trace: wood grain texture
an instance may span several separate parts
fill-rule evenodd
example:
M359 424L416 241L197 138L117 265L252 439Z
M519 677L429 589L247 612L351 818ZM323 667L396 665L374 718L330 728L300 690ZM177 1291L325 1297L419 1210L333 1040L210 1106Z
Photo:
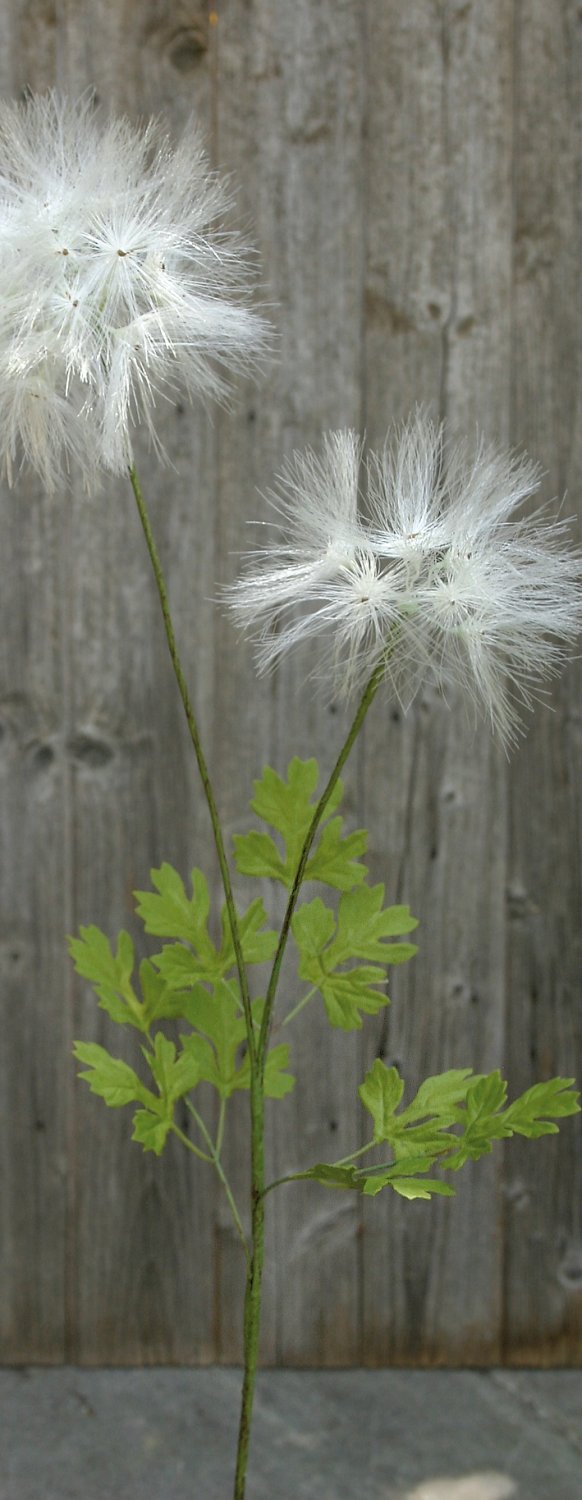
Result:
M511 205L511 25L507 6L449 8L395 5L369 8L369 201L371 212L367 294L367 425L370 441L381 440L387 418L403 416L418 399L461 431L480 426L502 441L508 437ZM366 824L373 829L373 869L395 899L407 899L420 921L418 959L393 979L391 1010L364 1035L366 1064L378 1053L398 1065L414 1088L426 1073L469 1064L484 1072L504 1057L504 985L505 759L481 726L476 734L454 697L447 706L426 692L405 720L394 705L384 704L369 717L360 769ZM499 1358L501 1275L501 1161L499 1156L467 1174L456 1199L424 1214L420 1204L366 1204L363 1279L363 1360L376 1363L463 1360L476 1364Z
M567 493L566 514L580 502L580 174L582 29L580 7L538 3L517 14L515 74L515 215L513 361L513 426L544 460L547 496ZM524 746L511 765L511 804L508 897L508 1051L516 1086L556 1072L580 1077L581 1027L581 931L580 808L581 762L580 709L582 678L579 660L571 665L552 694L554 713L540 711ZM507 1153L507 1213L504 1335L507 1357L518 1363L580 1362L582 1351L582 1191L580 1120L559 1140L544 1141L535 1161L519 1142L516 1153ZM539 114L539 90L543 87L548 108Z
M421 400L460 431L482 427L493 439L527 446L548 471L547 494L569 491L569 511L577 505L580 462L580 7L571 1L351 0L229 0L211 27L203 0L10 0L0 14L0 89L4 97L55 83L75 94L91 84L101 99L136 118L162 111L177 130L194 110L204 126L213 163L233 174L237 214L260 252L265 297L280 333L276 360L258 388L242 385L229 414L167 409L163 437L176 466L163 472L139 452L185 663L205 738L227 836L245 827L252 780L268 760L282 772L292 754L316 754L328 769L347 727L344 712L322 705L305 679L311 662L298 656L266 682L257 683L250 652L212 602L218 584L232 579L267 510L261 498L284 454L346 424L381 442L387 423ZM0 637L0 784L2 831L0 957L3 1013L0 1358L6 1362L189 1363L239 1358L243 1262L215 1183L178 1148L153 1161L128 1142L128 1113L107 1111L75 1081L71 1037L124 1043L65 963L63 933L86 921L134 931L131 892L164 857L184 871L203 865L218 903L219 886L206 813L200 801L130 486L108 486L91 503L74 495L48 503L26 478L2 500L4 580ZM571 667L510 764L453 698L446 706L428 691L405 719L395 704L376 703L347 777L346 808L354 826L371 827L370 872L420 917L418 960L393 976L391 1010L354 1037L330 1032L315 1001L291 1038L301 1080L296 1093L270 1110L269 1171L278 1174L355 1146L363 1119L355 1088L375 1055L398 1062L413 1087L423 1073L455 1065L504 1066L514 1093L553 1071L580 1074L580 668ZM287 1364L577 1362L582 1334L579 1133L569 1121L556 1142L522 1143L463 1173L452 1204L358 1203L309 1185L287 1187L270 1199L262 1359ZM245 1098L233 1105L226 1160L238 1197L246 1193ZM274 918L282 910L278 892L263 892Z

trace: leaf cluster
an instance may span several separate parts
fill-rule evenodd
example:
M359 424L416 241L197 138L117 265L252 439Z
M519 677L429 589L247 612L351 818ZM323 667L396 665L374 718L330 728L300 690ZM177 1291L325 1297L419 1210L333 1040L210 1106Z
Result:
M345 1030L361 1028L363 1013L375 1014L389 1001L385 989L388 967L408 961L417 951L415 944L389 941L410 932L418 925L407 906L384 907L384 885L361 885L341 896L337 915L318 897L299 908L292 921L292 931L299 953L299 976L321 992L330 1024ZM351 960L365 960L355 964Z
M516 1134L532 1139L559 1131L555 1120L579 1112L579 1094L572 1089L573 1079L556 1078L534 1085L508 1106L507 1086L497 1070L487 1075L476 1075L472 1069L455 1069L426 1078L407 1107L400 1109L405 1085L396 1067L388 1068L377 1058L359 1090L361 1101L372 1118L374 1128L372 1146L388 1145L392 1159L363 1166L349 1159L333 1164L320 1163L295 1177L321 1182L325 1186L358 1190L366 1196L374 1196L387 1186L406 1199L429 1198L434 1194L452 1196L455 1190L440 1178L428 1175L437 1167L451 1172L491 1151L493 1142Z
M238 871L243 875L273 879L291 890L303 845L317 807L318 764L315 757L304 761L296 757L289 762L286 781L269 767L265 768L261 778L255 781L251 809L279 838L278 844L271 833L254 831L234 837L235 861ZM365 880L368 869L359 861L367 846L367 831L358 830L346 835L343 831L343 817L336 814L343 795L343 783L339 779L330 798L306 867L304 880L322 882L339 891L348 891Z
M97 926L84 927L68 944L77 972L92 983L102 1008L118 1024L131 1026L143 1035L142 1054L156 1089L146 1086L133 1068L98 1044L77 1042L73 1052L86 1068L81 1074L93 1092L114 1108L137 1101L142 1107L135 1112L133 1138L159 1155L174 1124L174 1104L203 1082L210 1084L223 1100L251 1086L243 1007L235 974L236 964L226 912L222 912L220 942L215 944L208 930L210 903L207 881L200 870L192 871L192 896L188 895L180 876L168 863L151 872L154 892L136 892L137 910L149 934L173 939L151 958L143 960L135 977L135 947L128 932L120 933L115 949ZM241 943L246 964L260 964L273 954L277 935L265 929L266 916L262 900L254 900L240 919ZM268 1051L265 1068L266 1097L282 1098L293 1087L294 1079L287 1070L289 1047L283 1043ZM179 1046L155 1026L168 1021L184 1021L191 1030L179 1035ZM257 999L252 1006L253 1023L259 1028L264 1003Z

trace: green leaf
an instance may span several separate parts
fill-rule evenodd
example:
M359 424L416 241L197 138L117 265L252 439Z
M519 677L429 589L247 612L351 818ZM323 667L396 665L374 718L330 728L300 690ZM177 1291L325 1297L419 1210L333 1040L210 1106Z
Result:
M409 1106L397 1114L404 1086L396 1068L388 1068L377 1058L359 1090L361 1100L372 1116L374 1123L374 1141L389 1141L395 1161L408 1177L418 1170L424 1171L457 1145L457 1138L450 1133L451 1127L464 1122L468 1113L462 1107L482 1079L469 1069L455 1069L425 1079ZM420 1159L422 1165L413 1169L411 1164L415 1157ZM449 1166L449 1157L442 1165Z
M147 1102L155 1098L142 1083L135 1071L121 1059L111 1056L100 1044L77 1041L72 1049L76 1058L88 1067L77 1075L88 1082L91 1092L103 1098L110 1107L121 1107L136 1100Z
M90 981L99 999L100 1008L104 1009L117 1024L131 1024L141 1031L148 1030L144 1022L142 1007L132 987L131 981L134 967L134 947L131 937L125 930L119 934L115 953L106 935L97 927L92 925L86 927L80 926L80 938L69 938L68 946L76 971Z
M350 1166L342 1166L322 1163L318 1163L307 1170L293 1175L292 1180L313 1180L326 1187L340 1189L360 1189L361 1185L356 1178L354 1168Z
M192 898L187 895L181 877L168 863L159 868L151 871L152 882L159 893L136 892L138 914L142 917L147 932L157 936L180 939L175 943L169 943L152 959L167 986L172 989L189 988L200 982L215 982L237 967L227 909L223 907L221 917L221 946L217 948L208 931L210 900L206 879L199 869L192 870ZM277 943L277 933L262 930L267 919L263 901L257 898L238 919L242 952L246 964L262 963L272 957Z
M477 1075L469 1068L447 1070L439 1075L431 1075L422 1082L412 1102L400 1115L401 1122L418 1121L430 1115L437 1115L442 1119L446 1118L452 1123L462 1118L457 1107L466 1100L469 1092L474 1085L482 1081L482 1075Z
M152 1151L159 1156L162 1151L171 1127L171 1118L161 1117L149 1110L141 1109L134 1114L133 1121L133 1131L131 1139L141 1144L146 1151Z
M139 969L140 982L143 998L143 1016L144 1024L149 1028L155 1021L180 1018L184 1015L183 996L172 988L167 983L155 969L149 960L143 960Z
M374 987L385 982L384 970L371 966L358 966L345 973L334 973L319 981L318 987L322 995L329 1021L332 1026L346 1030L360 1029L362 1025L362 1013L375 1014L389 1003L387 993Z
M222 1093L222 1081L214 1050L208 1039L196 1033L181 1036L182 1051L181 1056L191 1058L198 1075L198 1080L207 1082Z
M272 930L263 930L267 919L267 914L262 899L257 898L250 905L245 913L239 917L239 931L243 956L246 964L261 964L273 957L278 941L278 934ZM220 963L221 977L236 966L236 962L227 908L225 904L222 910L222 941L220 953Z
M412 956L416 949L412 944L393 944L384 940L417 924L407 907L382 909L384 887L380 885L373 888L364 886L344 894L340 899L337 923L333 912L319 897L299 908L292 920L292 932L300 954L299 977L321 991L329 1019L333 1026L348 1030L361 1028L363 1013L375 1014L389 1002L383 986L386 982L386 968L371 964L339 969L339 965L354 957L380 958L382 964L401 962Z
M287 875L285 862L280 854L274 841L270 835L254 830L246 834L234 834L233 839L236 869L243 875L261 878L271 878L287 885Z
M169 1102L171 1094L171 1085L172 1073L175 1065L176 1051L175 1044L164 1036L163 1032L156 1032L153 1055L146 1048L142 1048L143 1053L164 1100Z
M513 1132L534 1139L544 1134L556 1133L558 1128L549 1117L562 1118L580 1112L579 1093L572 1089L575 1079L557 1077L550 1080L534 1085L509 1106L505 1113L506 1123L511 1126Z
M401 1196L410 1200L417 1199L429 1200L432 1195L451 1196L455 1195L454 1189L449 1185L437 1179L431 1178L427 1179L399 1177L390 1178L388 1185Z
M239 1065L238 1056L240 1046L246 1043L246 1024L232 987L220 980L213 988L212 994L199 984L184 1000L184 1016L196 1030L194 1035L180 1037L185 1052L192 1054L196 1059L201 1078L213 1085L225 1099L234 1092L250 1088L250 1063L247 1052ZM266 1097L281 1098L294 1087L295 1080L287 1071L289 1049L286 1044L278 1044L267 1054L264 1085ZM255 1000L252 1009L255 1026L260 1023L264 1000Z
M285 1044L278 1044L269 1051L267 1055L265 1069L265 1096L272 1098L282 1098L292 1091L296 1081L293 1075L287 1072L289 1056L289 1046Z
M406 934L418 926L418 920L413 918L408 907L400 906L383 909L385 885L379 884L373 887L363 885L345 894L340 901L336 937L326 956L326 962L335 966L352 958L361 958L367 961L393 965L405 962L416 954L417 948L415 944L389 943L387 939Z
M435 1166L456 1171L467 1160L491 1150L493 1140L517 1133L532 1135L555 1127L547 1115L566 1116L579 1111L578 1094L570 1090L573 1080L557 1078L534 1086L505 1110L506 1086L498 1072L477 1076L469 1069L456 1069L425 1079L408 1108L397 1114L404 1086L396 1068L388 1068L377 1058L359 1090L362 1101L374 1120L374 1142L388 1141L395 1161L367 1165L319 1163L305 1172L294 1174L297 1178L316 1180L326 1186L357 1189L366 1196L375 1196L387 1186L405 1199L427 1199L434 1195L453 1196L454 1190L440 1179L426 1175ZM463 1132L460 1136L451 1132L460 1127Z
M156 936L179 938L190 943L200 956L207 955L210 960L215 950L207 931L207 925L210 908L210 900L207 883L203 872L196 868L191 872L192 898L188 897L181 877L170 864L164 862L159 869L154 868L149 872L152 883L158 893L135 891L137 913L142 918L146 932Z
M377 1143L389 1139L389 1131L393 1115L401 1100L404 1089L404 1083L395 1067L387 1068L380 1059L376 1059L359 1090L359 1095L365 1107L371 1113L374 1123L374 1138Z
M336 889L346 892L362 882L366 876L366 867L359 862L359 856L366 852L368 839L367 830L358 830L348 835L342 835L343 817L334 817L322 830L315 853L308 860L304 879L320 881Z
M517 1133L533 1139L543 1135L557 1133L558 1128L549 1115L559 1118L579 1112L578 1093L572 1090L573 1079L555 1078L533 1086L504 1110L502 1109L506 1096L506 1086L497 1071L479 1080L467 1096L466 1123L458 1148L443 1164L450 1170L457 1170L469 1160L475 1160L491 1151L493 1140L507 1138Z
M216 1064L214 1077L207 1077L218 1089L223 1098L228 1098L235 1087L236 1057L240 1045L246 1038L245 1022L232 989L224 980L215 983L212 994L201 985L197 985L188 997L185 1015L190 1024L212 1043ZM188 1037L180 1037L185 1048L188 1044Z
M289 1048L287 1044L278 1044L270 1050L267 1055L265 1067L264 1086L265 1096L272 1098L281 1098L291 1092L296 1082L295 1077L287 1072L289 1053ZM240 1089L248 1089L250 1085L250 1063L247 1052L240 1067L234 1076L233 1088Z
M325 905L321 898L317 898L301 906L295 913L292 919L292 932L301 955L300 976L310 982L317 982L317 978L326 971L319 962L320 957L332 938L336 927L334 912Z
M271 835L255 831L234 837L235 861L239 873L275 879L291 889L302 847L317 805L316 792L319 776L316 759L303 761L296 757L289 763L286 781L267 766L260 780L255 781L252 809L282 840L283 854ZM327 807L305 871L304 880L318 880L345 892L363 880L367 872L358 859L367 846L367 835L363 829L343 837L343 818L334 816L343 794L342 782L338 781Z

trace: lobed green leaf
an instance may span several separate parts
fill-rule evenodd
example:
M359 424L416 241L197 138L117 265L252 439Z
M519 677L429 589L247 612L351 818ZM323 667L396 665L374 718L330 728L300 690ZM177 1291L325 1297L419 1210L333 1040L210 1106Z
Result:
M406 961L417 952L415 945L389 941L394 935L409 931L418 924L406 906L383 909L384 885L374 887L362 886L341 895L337 918L319 897L301 906L292 919L292 933L300 954L299 977L321 992L330 1022L333 1026L348 1030L361 1028L363 1013L376 1014L389 1000L384 988L386 981L386 966ZM377 962L339 968L354 958L380 961L382 968Z
M103 1098L110 1107L121 1107L136 1100L148 1103L155 1098L143 1084L133 1069L123 1060L110 1055L99 1043L74 1042L73 1052L75 1057L87 1066L78 1076L88 1082L91 1092Z
M234 836L235 862L240 873L278 881L290 890L292 886L304 841L310 827L317 804L316 792L319 776L317 761L312 758L304 762L296 757L289 763L286 781L269 767L265 768L261 778L255 782L251 809L281 838L283 849L279 848L271 834L256 831ZM319 880L345 893L364 880L367 872L359 857L367 848L367 834L363 829L344 836L342 816L334 816L343 794L343 784L338 781L327 807L305 870L304 880Z
M97 926L80 926L80 938L68 938L68 947L77 973L90 981L98 996L100 1007L105 1010L116 1023L132 1025L141 1031L147 1030L141 1004L133 989L134 947L131 937L125 930L119 934L115 953L106 935Z
M579 1112L579 1096L571 1087L573 1080L556 1078L534 1086L506 1108L507 1088L498 1071L478 1076L469 1069L455 1069L425 1079L411 1103L399 1112L404 1085L397 1070L376 1059L360 1088L360 1098L374 1121L374 1143L388 1142L394 1161L367 1165L344 1163L320 1164L299 1175L329 1186L359 1189L365 1196L375 1196L387 1186L407 1199L429 1199L432 1195L451 1196L454 1189L436 1177L425 1175L437 1166L456 1172L468 1159L474 1159L491 1150L493 1141L519 1133L532 1138L558 1129L553 1120Z

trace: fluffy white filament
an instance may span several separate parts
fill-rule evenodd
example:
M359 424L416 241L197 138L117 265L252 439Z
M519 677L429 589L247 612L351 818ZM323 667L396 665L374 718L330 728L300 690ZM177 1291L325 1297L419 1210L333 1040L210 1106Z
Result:
M565 522L548 520L543 513L522 517L513 514L539 486L540 472L529 459L495 451L481 442L473 454L463 445L447 449L444 433L418 409L404 426L390 433L382 453L367 458L367 518L363 518L359 492L361 445L353 432L340 432L324 437L322 454L294 453L269 498L282 519L286 537L255 553L249 571L226 592L237 621L257 638L259 669L269 669L292 647L322 633L325 647L314 672L342 697L362 687L382 660L392 689L406 708L423 681L432 676L442 688L457 682L486 714L506 745L516 737L521 706L530 707L544 682L560 668L568 646L582 627L582 557L568 545Z
M240 239L219 226L226 204L225 191L208 167L196 129L191 123L177 147L172 147L159 123L138 130L123 118L101 122L89 99L73 104L53 94L0 106L0 457L10 480L15 465L25 459L39 471L47 488L55 488L72 458L90 488L99 467L117 473L131 461L131 429L143 420L155 442L155 402L181 390L190 395L221 397L226 389L225 376L251 365L269 340L266 325L247 303L249 259Z

